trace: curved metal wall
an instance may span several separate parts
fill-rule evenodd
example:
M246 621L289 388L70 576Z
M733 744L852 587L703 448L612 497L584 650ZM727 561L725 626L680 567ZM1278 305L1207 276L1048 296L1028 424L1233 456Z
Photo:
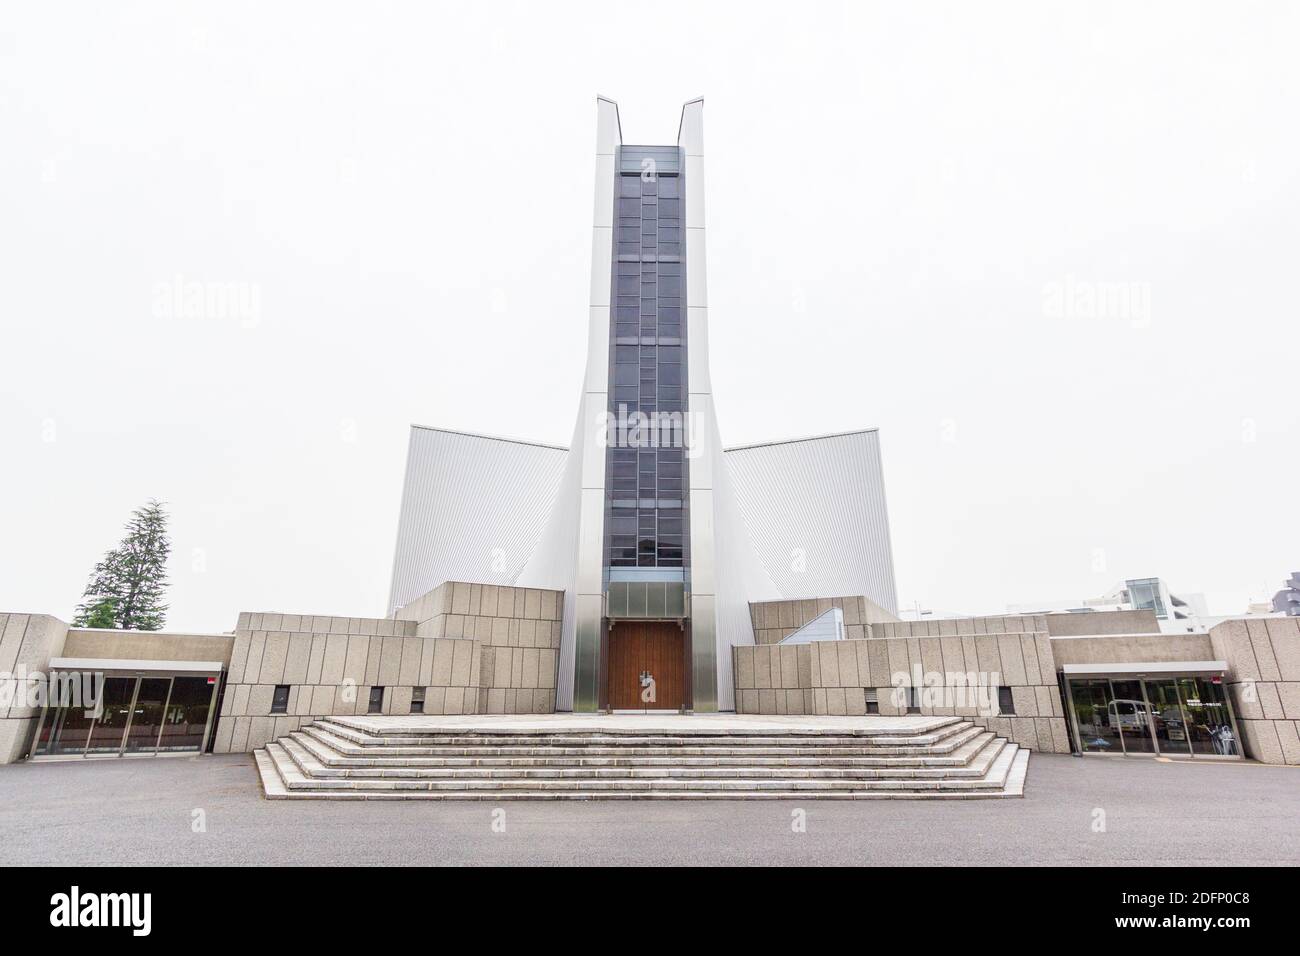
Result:
M873 430L731 449L725 453L734 492L760 560L784 599L850 595L864 595L893 614L898 611L878 433Z
M568 452L563 448L413 426L410 437L388 612L419 597L450 579L494 584L513 584L535 549L554 504Z

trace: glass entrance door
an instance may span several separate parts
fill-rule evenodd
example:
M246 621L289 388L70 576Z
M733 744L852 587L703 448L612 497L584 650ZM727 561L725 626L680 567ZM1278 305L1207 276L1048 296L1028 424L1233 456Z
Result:
M1112 699L1109 679L1082 680L1076 679L1070 681L1070 692L1074 708L1081 749L1085 752L1122 754L1123 750L1118 723L1118 715L1109 706Z
M1111 684L1114 697L1110 705L1121 734L1125 754L1155 753L1149 706L1143 692L1142 680L1113 680Z
M1241 752L1232 729L1232 723L1222 683L1207 678L1193 677L1178 680L1187 719L1189 742L1193 754L1204 754L1224 756L1239 756Z
M1173 676L1164 678L1124 679L1070 677L1068 681L1069 702L1081 753L1114 753L1184 757L1205 755L1240 757L1242 752L1234 730L1233 714L1221 677Z
M105 679L102 694L102 709L91 730L86 750L86 754L120 753L126 728L130 720L131 710L138 678L109 677Z
M102 676L98 698L101 703L97 713L79 703L66 705L53 704L44 711L32 752L34 756L153 754L163 752L200 752L208 738L219 681L219 676L133 676Z
M140 678L131 717L124 740L123 753L154 752L157 748L159 735L162 725L163 714L171 684L171 678Z
M1187 724L1181 703L1177 683L1174 679L1145 681L1147 696L1150 703L1153 728L1160 754L1181 756L1190 754Z
M79 704L70 706L61 706L48 712L34 748L34 753L56 755L79 754L84 752L94 719L92 711Z
M216 680L212 677L176 676L173 680L170 697L168 701L159 743L159 751L198 751L203 746Z

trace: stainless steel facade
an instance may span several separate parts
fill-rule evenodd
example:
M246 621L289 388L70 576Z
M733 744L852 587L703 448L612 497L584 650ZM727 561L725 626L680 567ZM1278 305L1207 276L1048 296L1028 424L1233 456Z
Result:
M746 528L765 570L784 599L844 594L864 596L894 614L898 610L878 431L869 430L729 449L725 456Z
M490 438L454 439L447 432L412 438L391 598L398 605L452 578L565 591L557 681L556 710L595 711L600 705L606 615L644 617L663 604L663 616L689 620L692 705L695 711L734 710L731 647L754 643L749 604L754 601L861 594L893 612L896 604L878 441L874 431L724 451L714 410L709 363L702 99L684 105L676 147L623 147L617 105L599 97L588 340L583 390L570 448L521 445L489 450ZM652 506L642 494L642 468L636 465L636 560L615 560L630 525L609 525L611 517L627 517L628 475L615 469L609 452L610 416L638 388L636 405L683 410L689 443L680 473L657 462ZM668 194L638 189L635 198L622 173L639 174L648 158L676 180ZM654 561L642 560L640 541L653 516ZM666 348L683 350L682 370L664 375ZM620 218L620 199L654 207ZM484 538L503 543L504 561L484 562L494 551ZM681 534L681 568L674 559L677 533ZM671 513L685 515L680 533L672 522ZM616 351L635 342L637 355ZM654 249L642 247L654 229Z
M554 503L568 453L565 448L416 426L411 429L388 611L401 607L447 580L464 580L495 584L513 584L536 547Z

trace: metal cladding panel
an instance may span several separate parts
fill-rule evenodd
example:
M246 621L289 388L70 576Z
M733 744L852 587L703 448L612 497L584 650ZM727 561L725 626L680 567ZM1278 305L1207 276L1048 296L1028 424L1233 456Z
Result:
M738 501L736 488L726 461L726 453L719 449L715 452L713 500L713 543L715 563L716 597L714 604L716 647L714 665L716 672L717 710L735 710L731 648L754 644L750 602L778 599L781 595L761 561Z
M535 549L555 499L568 454L564 448L412 426L388 610L403 606L449 580L512 585Z
M714 408L709 367L703 121L703 100L696 99L683 106L678 142L685 156L685 221L686 231L689 413L692 421L690 467L690 548L693 705L696 711L734 710L731 647L755 643L748 602L773 599L780 596L760 561L737 503L724 460Z
M724 454L738 504L760 559L784 599L847 594L865 596L892 613L898 612L878 432L865 431L731 449Z
M605 456L603 443L608 412L609 337L613 242L614 164L622 136L616 103L598 96L591 288L588 316L588 360L570 452L556 499L534 554L521 571L517 583L522 586L561 589L565 592L561 631L555 706L558 711L594 711L598 706L601 619L603 612L603 554L605 503Z

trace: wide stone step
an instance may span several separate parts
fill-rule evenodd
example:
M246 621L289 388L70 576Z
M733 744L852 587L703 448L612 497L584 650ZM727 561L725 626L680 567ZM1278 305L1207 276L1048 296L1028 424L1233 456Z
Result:
M306 730L349 756L362 756L372 753L403 757L526 757L549 756L734 756L744 754L760 756L807 756L811 757L936 755L949 754L981 732L981 728L963 721L945 728L941 735L917 736L898 744L898 738L808 738L804 737L750 738L739 744L727 737L691 738L594 737L586 738L548 736L497 738L450 738L431 745L428 737L378 737L352 730L328 718L309 725Z
M426 790L341 788L329 790L293 786L307 780L283 748L273 743L254 754L263 782L264 792L269 799L440 800L607 800L630 799L712 800L881 799L984 799L1022 796L1028 761L1028 752L1012 744L1005 745L984 778L999 783L996 788L936 789L871 789L809 790L805 788L778 789L774 788L695 790L669 789L629 790L585 789L557 790L551 787L528 789L448 789Z
M467 776L464 771L453 771L454 777L402 777L387 775L379 778L331 777L321 774L322 766L304 749L291 739L269 744L267 750L280 768L281 776L289 790L497 790L501 791L546 789L560 791L578 790L596 792L608 790L709 791L718 790L759 791L778 789L799 792L877 790L935 790L1002 789L1014 754L1003 748L981 777L949 777L896 779L798 776L781 776L779 771L755 771L724 779L709 777L684 777L660 773L652 777L595 774L579 779L568 777L503 776L495 773L485 776Z
M695 748L647 748L639 750L612 748L513 748L505 754L497 750L463 752L457 749L452 755L429 755L426 748L391 748L357 747L316 724L301 728L298 733L315 747L318 757L326 764L345 766L661 766L665 765L728 766L807 766L823 764L838 766L964 766L977 743L994 735L975 726L927 751L908 751L900 755L885 751L850 748L830 753L778 748L713 748L702 754Z
M478 800L610 799L953 799L1021 796L1029 753L964 718L658 718L480 717L387 717L321 718L254 753L268 799L453 799Z
M530 720L526 717L496 717L434 720L386 715L374 716L323 716L320 721L355 731L371 737L452 737L457 736L543 739L556 738L587 740L595 738L646 737L661 736L676 739L687 737L717 737L741 743L751 739L796 737L814 739L830 737L907 738L932 735L967 722L962 716L885 718L867 724L863 718L843 719L829 718L830 724L775 722L759 717L743 723L731 722L721 728L715 719L679 717L621 723L602 718L565 717L563 730L555 730L554 720Z
M750 772L777 771L786 776L837 776L884 777L979 776L1001 746L1001 739L985 731L948 757L932 758L944 762L933 764L917 758L846 757L838 758L732 756L724 757L542 757L486 758L354 757L343 755L317 737L300 730L280 742L301 747L317 761L316 775L365 777L508 776L558 777L567 776L744 776Z

